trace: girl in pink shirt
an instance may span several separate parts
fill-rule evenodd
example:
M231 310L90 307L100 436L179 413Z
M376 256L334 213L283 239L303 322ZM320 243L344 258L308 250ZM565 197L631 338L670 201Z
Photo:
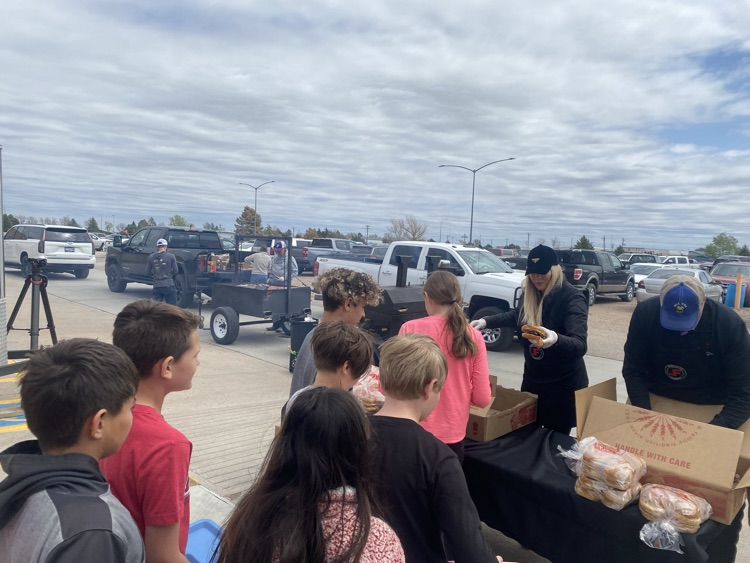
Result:
M463 443L471 405L485 407L491 402L491 394L486 347L481 333L469 325L463 312L461 288L454 274L439 269L428 277L423 290L428 317L409 321L402 326L399 334L418 333L427 335L434 339L445 354L448 364L448 374L437 408L420 424L427 430L449 446L463 462Z

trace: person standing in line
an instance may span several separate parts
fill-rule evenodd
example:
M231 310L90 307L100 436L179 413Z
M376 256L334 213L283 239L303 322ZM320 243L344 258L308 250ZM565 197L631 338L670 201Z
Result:
M568 434L575 425L575 391L588 386L588 377L583 357L587 350L587 332L588 304L585 293L574 287L566 280L554 249L540 244L529 252L525 278L522 284L523 294L518 309L472 321L471 325L480 330L504 327L522 327L521 336L529 341L529 345L524 347L525 362L521 390L538 395L537 423L550 429ZM541 329L541 338L527 329Z
M261 246L259 252L249 255L243 261L251 266L250 283L260 283L264 284L268 282L269 273L272 260L269 254L266 246Z
M274 245L274 255L271 261L268 278L268 283L274 285L286 285L289 259L291 261L291 278L298 276L298 267L295 258L287 254L286 242L282 241L277 241Z
M421 423L423 427L445 443L454 451L462 464L464 450L463 445L471 404L483 408L492 401L486 348L481 333L469 325L462 309L462 292L455 275L448 271L438 270L429 275L424 286L425 309L430 316L409 321L402 325L398 335L414 333L424 334L436 341L445 355L448 363L448 377L442 389L440 401L430 415Z
M321 293L324 311L320 320L321 324L329 321L340 320L350 324L356 325L364 318L366 305L376 306L381 300L382 289L369 275L346 268L334 268L319 276L316 285L317 290ZM312 348L312 339L315 328L306 335L299 349L290 387L290 397L299 390L312 384L316 375L316 368ZM377 348L374 348L375 357L373 361L374 365L378 365Z
M143 544L137 527L128 511L113 494L98 465L98 460L114 454L126 439L132 424L132 409L139 375L132 362L123 351L109 344L91 339L76 338L59 342L53 346L32 352L19 383L21 400L29 429L37 439L20 442L0 453L0 464L8 476L0 483L0 560L4 563L30 563L106 561L112 563L141 563L145 561Z
M199 363L200 342L198 334L199 317L192 312L173 305L140 299L124 307L114 320L113 343L127 354L135 365L140 377L132 411L133 423L129 435L117 453L100 461L100 466L111 487L112 492L131 513L144 540L147 561L163 561L187 563L186 551L190 519L190 491L189 472L192 444L181 432L167 423L162 413L163 405L168 394L190 389Z
M363 409L351 394L335 387L318 387L299 394L282 420L280 432L274 439L256 481L237 503L225 526L211 560L220 563L289 561L350 563L401 563L406 560L397 534L378 515L374 498L372 454L369 442L370 428Z
M449 447L419 425L438 405L448 371L446 357L433 339L422 334L409 334L388 339L383 345L380 370L380 380L385 399L382 409L370 418L376 471L376 489L386 521L398 533L408 562L443 563L449 559L458 563L496 563L503 560L494 555L483 534L479 515L469 493L465 477L457 457Z
M147 262L146 275L152 277L153 283L152 299L156 301L163 301L169 304L177 305L177 296L173 277L179 273L176 259L174 255L167 251L168 243L164 238L157 241L157 251L153 253L148 257Z

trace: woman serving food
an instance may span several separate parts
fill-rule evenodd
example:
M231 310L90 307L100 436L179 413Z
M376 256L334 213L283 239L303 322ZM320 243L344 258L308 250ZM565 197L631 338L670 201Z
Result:
M522 284L523 293L518 309L472 321L471 325L479 330L507 327L520 327L521 338L527 345L524 350L525 361L521 390L538 395L537 423L554 430L568 434L575 425L575 391L588 386L588 376L583 358L587 349L587 328L588 306L585 294L573 286L565 279L555 251L550 247L539 245L529 252L525 279Z

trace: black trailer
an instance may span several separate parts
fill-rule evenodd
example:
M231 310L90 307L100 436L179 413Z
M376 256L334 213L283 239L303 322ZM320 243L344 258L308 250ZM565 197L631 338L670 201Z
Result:
M220 344L231 344L236 340L241 326L260 324L271 324L283 330L285 334L291 335L292 320L310 315L311 291L310 287L292 287L291 260L287 262L287 273L285 277L285 285L281 286L244 282L240 268L241 260L240 242L247 237L237 236L236 240L233 281L214 282L207 276L204 287L211 287L211 300L214 307L209 326L213 339ZM261 319L245 321L240 320L241 314ZM286 241L288 253L291 243L291 237L276 239Z

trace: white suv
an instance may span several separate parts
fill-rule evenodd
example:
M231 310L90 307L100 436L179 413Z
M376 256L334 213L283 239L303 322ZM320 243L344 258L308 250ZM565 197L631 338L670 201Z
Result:
M46 265L41 269L46 272L70 272L80 279L88 277L90 269L94 268L96 261L93 241L85 228L54 225L16 225L6 232L4 238L4 258L6 266L20 268L23 276L31 275L31 266L29 259L46 260Z

